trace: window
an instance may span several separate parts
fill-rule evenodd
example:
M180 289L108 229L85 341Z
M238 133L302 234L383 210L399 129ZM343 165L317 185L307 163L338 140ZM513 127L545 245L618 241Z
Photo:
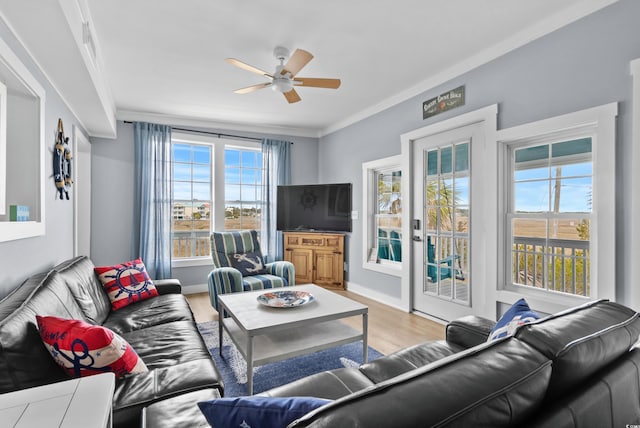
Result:
M173 257L175 266L184 266L210 263L210 233L215 230L234 230L253 229L260 230L262 163L260 144L220 138L214 138L204 135L173 132L172 143L174 157L173 170L173 199L172 203L173 217Z
M504 246L501 251L504 259L502 287L507 293L512 292L537 300L541 309L546 304L551 313L561 308L551 304L566 306L578 303L580 299L615 298L615 128L616 104L610 104L500 131L498 141L502 143L503 187L500 193L506 198L502 201Z
M399 277L402 259L402 175L399 155L375 161L363 163L363 182L367 187L367 191L363 193L363 205L366 209L363 236L367 250L364 256L364 267L370 269L393 274Z
M234 148L225 148L225 230L244 230L251 229L260 230L261 214L262 172L262 154L258 149Z
M512 185L510 208L507 216L511 243L511 283L518 286L531 287L591 297L590 261L590 233L592 212L593 179L592 136L585 136L580 138L546 143L538 143L509 148Z
M185 258L206 257L210 255L209 237L211 233L212 181L212 147L204 144L182 143L174 142L173 147L174 162L173 167L173 227L173 258Z
M401 171L393 168L377 172L377 203L375 207L374 226L377 232L376 237L377 257L382 262L390 261L397 262L402 262L401 251L401 213Z

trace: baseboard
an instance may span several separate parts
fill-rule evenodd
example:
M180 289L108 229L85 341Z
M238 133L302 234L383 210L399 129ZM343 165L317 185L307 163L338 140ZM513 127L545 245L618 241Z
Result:
M406 309L403 308L401 304L400 299L392 297L382 293L377 292L352 282L346 282L347 290L354 293L402 311L406 313ZM182 285L182 294L186 295L199 293L208 292L208 283L201 283L203 284Z
M182 294L186 295L200 293L204 292L208 292L208 286L207 282L202 284L184 285L182 287Z
M411 313L442 325L447 325L448 321L442 319L437 317L432 316L423 312L421 312L416 310Z
M380 303L400 310L403 312L407 312L399 298L395 298L382 293L377 292L352 282L346 282L346 286L347 290L354 293L370 299Z

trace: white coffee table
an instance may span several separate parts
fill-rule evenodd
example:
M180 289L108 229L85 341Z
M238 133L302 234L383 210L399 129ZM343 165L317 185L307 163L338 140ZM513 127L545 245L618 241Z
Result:
M218 296L220 319L219 325L220 353L222 355L223 328L247 362L247 394L253 394L253 367L361 340L363 344L363 362L368 360L367 329L369 307L315 285L296 286L222 295ZM268 292L293 289L311 293L316 301L301 306L288 308L276 308L265 306L257 301L258 295ZM354 316L362 316L362 331L355 329L338 320ZM225 313L230 316L224 318Z

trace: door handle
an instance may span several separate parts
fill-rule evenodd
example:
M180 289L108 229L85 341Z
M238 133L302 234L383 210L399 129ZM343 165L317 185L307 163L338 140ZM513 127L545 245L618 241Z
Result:
M422 238L420 236L416 235L415 234L412 238L413 241L418 242L422 242Z

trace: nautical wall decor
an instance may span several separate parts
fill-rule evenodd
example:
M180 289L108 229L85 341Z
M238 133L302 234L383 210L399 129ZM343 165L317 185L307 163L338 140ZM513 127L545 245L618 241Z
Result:
M55 145L53 153L53 175L59 198L69 200L69 192L72 184L71 171L71 164L72 154L68 142L69 138L64 136L64 132L62 119L59 119Z
M448 110L465 105L465 86L463 85L424 102L423 103L423 120Z

